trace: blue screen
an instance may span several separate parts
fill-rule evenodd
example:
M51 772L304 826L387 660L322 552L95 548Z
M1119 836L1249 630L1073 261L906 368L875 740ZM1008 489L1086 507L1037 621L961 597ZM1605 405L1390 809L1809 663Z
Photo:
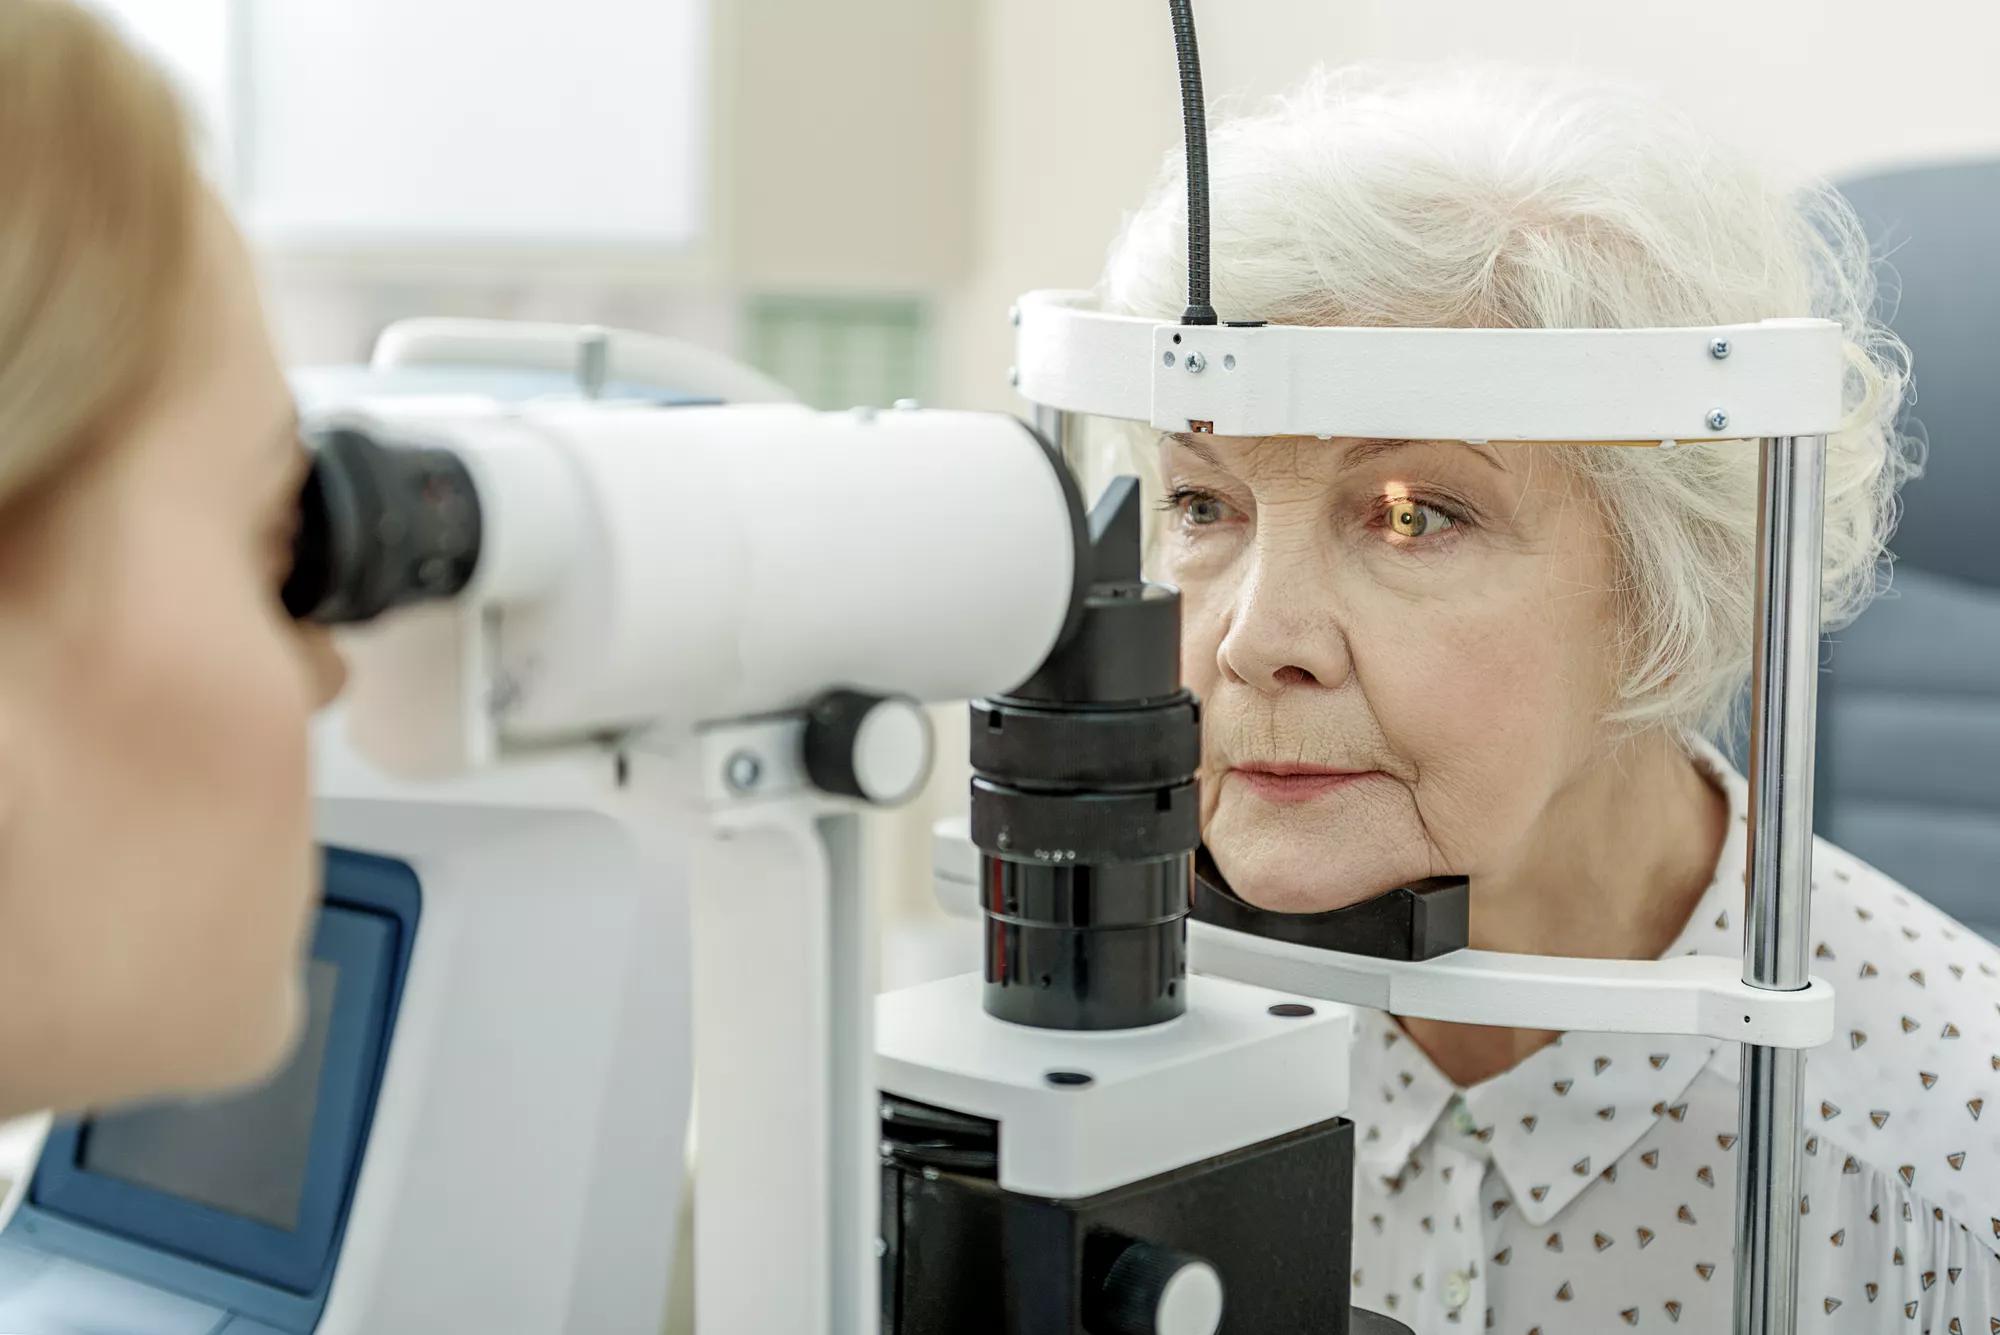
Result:
M305 981L308 1017L294 1057L274 1077L247 1091L217 1099L162 1103L94 1118L85 1128L79 1164L87 1171L113 1177L289 1231L297 1228L330 1025L341 970L332 960L310 960Z

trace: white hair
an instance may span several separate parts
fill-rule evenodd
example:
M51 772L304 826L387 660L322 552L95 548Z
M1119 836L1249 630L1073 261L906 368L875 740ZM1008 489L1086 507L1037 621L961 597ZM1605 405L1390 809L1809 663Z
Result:
M1614 327L1707 325L1785 316L1824 316L1846 331L1845 428L1828 438L1822 617L1830 628L1853 619L1877 589L1898 486L1915 466L1894 424L1907 381L1907 354L1893 334L1873 321L1874 280L1864 235L1847 204L1825 186L1788 189L1670 107L1617 86L1572 75L1488 67L1413 70L1361 67L1319 72L1266 107L1222 118L1211 128L1212 304L1223 318L1317 325L1473 327ZM1622 681L1611 720L1635 727L1691 728L1717 738L1729 727L1750 657L1758 483L1757 450L1740 442L1703 442L1672 451L1543 446L1585 482L1608 520L1618 553ZM1185 304L1185 184L1179 150L1113 247L1100 293L1107 309L1175 319Z

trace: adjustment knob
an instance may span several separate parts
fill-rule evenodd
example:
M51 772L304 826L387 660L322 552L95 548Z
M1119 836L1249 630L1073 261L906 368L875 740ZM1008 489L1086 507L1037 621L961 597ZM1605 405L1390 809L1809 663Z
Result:
M1224 1293L1220 1276L1209 1263L1187 1254L1141 1241L1127 1244L1106 1269L1087 1318L1088 1328L1103 1335L1215 1335L1224 1314Z
M915 700L905 697L881 697L848 690L835 690L818 697L809 708L803 746L804 766L815 787L828 793L860 798L875 804L894 805L914 796L930 773L934 738L929 717Z

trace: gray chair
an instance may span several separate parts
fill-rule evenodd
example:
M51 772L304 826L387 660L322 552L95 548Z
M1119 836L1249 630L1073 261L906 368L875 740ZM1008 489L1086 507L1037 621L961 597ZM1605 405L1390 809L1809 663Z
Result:
M1850 627L1828 636L1821 700L1817 793L1819 833L1873 864L1987 937L2000 939L2000 160L1890 170L1846 181L1840 188L1863 221L1876 254L1886 260L1881 315L1910 346L1916 393L1905 425L1929 441L1925 472L1904 490L1903 516L1891 545L1896 557L1891 591Z

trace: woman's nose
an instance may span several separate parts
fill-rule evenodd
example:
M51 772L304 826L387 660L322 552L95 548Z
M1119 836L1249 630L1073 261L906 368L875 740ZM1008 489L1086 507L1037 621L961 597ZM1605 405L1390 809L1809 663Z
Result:
M1304 686L1335 688L1344 683L1352 670L1346 637L1330 598L1289 581L1274 580L1261 572L1242 587L1217 652L1221 673L1266 694Z
M343 690L347 680L347 666L344 658L336 647L329 631L320 627L302 627L300 633L303 638L302 648L305 656L314 708L320 708L332 703Z

